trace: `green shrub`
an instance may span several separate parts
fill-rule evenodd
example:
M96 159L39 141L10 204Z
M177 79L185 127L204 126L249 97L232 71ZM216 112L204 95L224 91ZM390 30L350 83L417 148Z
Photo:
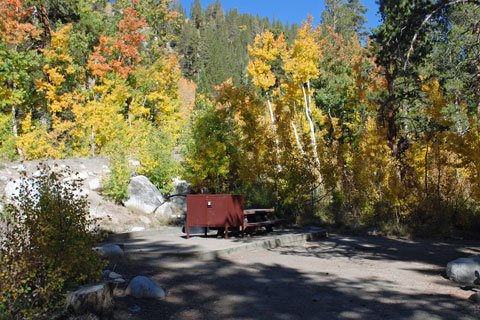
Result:
M11 118L8 114L0 114L0 158L11 160L15 160L18 157L16 147L15 138L12 127Z
M57 311L64 302L66 289L98 280L104 264L92 248L99 240L94 231L95 221L88 217L88 203L86 197L81 195L79 181L73 180L64 180L65 172L57 173L44 166L40 168L40 175L34 178L23 177L18 188L18 196L14 197L11 203L5 206L1 221L6 230L0 241L0 319L46 318L49 313Z
M102 193L105 198L114 200L115 202L120 203L128 198L128 188L132 171L129 166L126 154L123 152L119 152L111 155L109 164L110 172L106 179L102 180L103 189L104 189L103 193Z
M170 192L173 187L173 179L180 174L180 167L179 162L174 159L173 154L175 143L175 139L170 136L161 130L157 129L150 132L149 139L137 157L141 164L141 166L137 169L138 173L147 176L152 183L157 187L160 192L165 193Z

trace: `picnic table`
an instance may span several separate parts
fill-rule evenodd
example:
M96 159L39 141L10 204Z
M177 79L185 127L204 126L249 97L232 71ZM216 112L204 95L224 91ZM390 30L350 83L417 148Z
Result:
M255 230L261 227L265 227L267 232L271 232L273 229L273 225L277 224L283 221L283 219L270 219L269 216L270 213L274 213L276 211L272 208L268 209L247 209L243 211L245 216L244 223L244 231L248 228Z

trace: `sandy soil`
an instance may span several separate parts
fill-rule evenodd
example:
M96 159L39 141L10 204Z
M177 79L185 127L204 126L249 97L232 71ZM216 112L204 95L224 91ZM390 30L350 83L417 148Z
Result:
M472 254L480 254L480 242L411 241L373 237L357 237L334 234L324 239L299 245L232 255L225 259L204 262L163 260L158 262L156 266L119 264L115 269L126 276L145 275L155 279L167 291L167 298L163 301L125 297L116 299L117 310L115 318L120 319L480 319L480 307L467 299L479 289L459 286L445 278L444 272L446 263L456 258ZM137 312L129 311L135 306L141 309Z

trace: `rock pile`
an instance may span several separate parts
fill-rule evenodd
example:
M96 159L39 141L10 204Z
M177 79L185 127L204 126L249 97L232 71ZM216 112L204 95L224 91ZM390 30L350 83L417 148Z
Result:
M69 168L71 172L69 176L65 177L66 180L80 179L83 181L81 190L78 195L86 195L90 204L90 214L92 218L96 218L101 228L107 230L115 232L138 231L157 227L168 219L178 219L186 214L186 194L191 193L191 184L186 181L178 179L174 180L174 189L171 195L164 195L144 176L138 175L131 178L129 189L130 195L123 205L119 205L102 197L102 181L110 171L108 167L108 159L102 158L92 159L72 159L43 161L43 163L57 171ZM28 177L34 177L39 174L38 167L39 161L30 161L19 164L12 163L0 168L0 207L3 199L10 202L13 197L17 196L22 174L26 172ZM139 163L131 163L135 167Z

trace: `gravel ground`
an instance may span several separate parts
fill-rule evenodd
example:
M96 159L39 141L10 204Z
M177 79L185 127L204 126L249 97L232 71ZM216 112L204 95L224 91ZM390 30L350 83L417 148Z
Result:
M459 286L446 279L444 273L446 262L470 254L480 254L480 242L411 241L373 237L356 237L335 234L315 242L269 250L262 250L232 255L227 258L213 261L185 261L163 260L154 267L123 264L116 267L118 271L129 277L145 275L155 279L167 292L166 300L160 301L127 297L116 299L117 310L115 318L120 319L431 319L480 319L480 307L467 299L479 289ZM141 307L139 312L129 311L133 306Z

